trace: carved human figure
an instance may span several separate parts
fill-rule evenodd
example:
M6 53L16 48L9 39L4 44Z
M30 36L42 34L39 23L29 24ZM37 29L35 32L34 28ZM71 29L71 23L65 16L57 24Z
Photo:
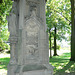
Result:
M31 15L29 19L26 21L24 22L27 24L25 24L26 38L26 47L27 51L26 54L27 52L26 56L28 60L32 60L32 62L35 62L33 60L36 60L39 55L38 52L39 54L38 45L38 38L39 34L38 36L40 25L40 24L37 19L36 12L36 8L33 8L32 12L31 10Z
M16 36L16 22L17 24L16 19L17 21L16 13L16 9L15 5L16 7L16 2L14 2L12 8L12 9L8 17L8 28L10 33L10 37L15 36Z
M9 19L8 22L8 27L10 34L10 38L12 36L16 36L16 15L14 13L10 13Z
M10 38L9 39L10 43L11 55L10 63L13 64L17 63L16 62L15 55L15 48L17 39L16 34L17 33L16 30L17 21L16 12L17 8L16 10L16 2L14 2L12 8L12 9L7 19L8 19L8 29L10 33Z

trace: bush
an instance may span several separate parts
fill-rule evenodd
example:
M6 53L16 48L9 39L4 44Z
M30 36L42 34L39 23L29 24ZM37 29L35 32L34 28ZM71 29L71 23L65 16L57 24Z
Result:
M57 47L57 50L60 50L61 46L59 45L57 45L56 49ZM52 50L54 50L54 46L52 46Z
M57 49L60 50L61 46L59 45L57 45Z
M10 48L10 46L6 43L3 42L1 38L0 39L0 51L7 50L5 49L9 50Z

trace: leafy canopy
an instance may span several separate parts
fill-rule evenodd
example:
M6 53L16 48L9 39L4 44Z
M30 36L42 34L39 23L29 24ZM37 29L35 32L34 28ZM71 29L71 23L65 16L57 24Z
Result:
M56 26L57 30L57 34L56 35L58 40L66 39L66 40L68 39L64 36L66 33L71 34L71 24L70 26L71 22L71 5L70 0L48 0L46 6L46 23L49 31L50 30L51 31L53 36L54 36L54 29Z

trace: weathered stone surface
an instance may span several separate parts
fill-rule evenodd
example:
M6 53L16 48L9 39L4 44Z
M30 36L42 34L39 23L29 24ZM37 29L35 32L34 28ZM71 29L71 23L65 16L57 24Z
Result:
M23 69L23 72L30 71L38 70L47 69L44 65L31 64L32 65L25 65Z
M11 51L11 57L10 62L8 66L8 75L52 75L53 71L53 67L49 64L49 55L48 50L49 52L48 43L48 36L46 32L46 23L45 18L46 20L45 15L45 0L15 0L14 4L12 4L16 7L14 8L13 6L12 12L14 9L14 12L10 13L12 16L9 16L9 19L11 18L11 20L9 20L7 21L10 22L9 27L10 35ZM14 13L15 11L15 15ZM12 20L12 23L11 21Z

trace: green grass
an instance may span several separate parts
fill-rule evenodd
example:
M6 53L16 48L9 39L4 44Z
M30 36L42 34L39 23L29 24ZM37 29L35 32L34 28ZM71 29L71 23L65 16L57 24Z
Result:
M10 58L9 57L5 57L5 58L0 57L0 75L7 75L7 66L9 62Z
M66 75L70 73L73 75L75 75L75 62L71 61L70 60L70 53L64 53L60 56L54 56L51 58L50 59L50 63L55 67L54 70L54 75Z
M0 69L3 69L7 70L7 66L9 62L9 58L0 58Z
M75 62L69 61L70 59L70 53L63 53L62 55L58 56L54 56L51 58L50 59L50 63L55 67L54 70L54 75L67 75L68 73L72 73L72 75L75 75ZM6 55L5 57L1 56L0 59L0 75L7 75L7 66L9 62L10 59L9 56Z

